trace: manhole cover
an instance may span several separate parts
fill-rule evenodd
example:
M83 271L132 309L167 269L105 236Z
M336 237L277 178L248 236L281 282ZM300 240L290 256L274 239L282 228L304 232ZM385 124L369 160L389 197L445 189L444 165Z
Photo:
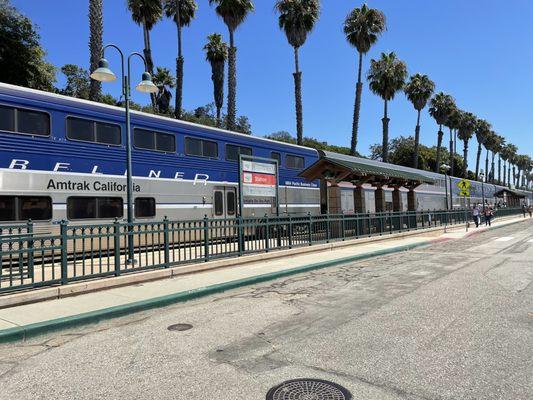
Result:
M193 326L191 324L187 324L182 323L178 324L170 325L167 329L170 331L185 331L191 329Z
M351 394L346 389L335 383L323 380L315 379L298 379L287 381L273 388L267 393L266 400L351 400L352 398Z

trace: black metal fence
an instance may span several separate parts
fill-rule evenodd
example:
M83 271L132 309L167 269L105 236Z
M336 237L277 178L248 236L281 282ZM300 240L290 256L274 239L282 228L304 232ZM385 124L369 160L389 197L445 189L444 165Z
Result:
M265 217L222 219L209 219L178 221L139 222L130 225L117 221L108 224L90 225L73 225L63 222L52 232L36 233L32 221L22 225L0 226L0 293L30 288L55 285L108 276L118 276L125 273L150 269L165 268L195 262L202 262L224 257L231 257L364 237L368 237L449 225L465 224L472 217L469 210L452 210L450 211L392 212L371 214ZM497 217L520 214L521 209L501 209L496 212ZM133 237L133 260L128 260L128 237Z

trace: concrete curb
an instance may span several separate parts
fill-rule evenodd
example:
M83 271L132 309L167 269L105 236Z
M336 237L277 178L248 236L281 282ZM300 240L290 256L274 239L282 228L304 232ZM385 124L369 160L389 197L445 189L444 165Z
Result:
M245 286L272 280L296 274L325 268L346 263L408 250L442 241L438 239L425 241L408 245L397 246L386 249L374 251L294 268L250 277L173 294L90 312L12 328L5 329L0 331L0 343L22 340L32 337L59 330L93 323L151 309L158 308L181 302L185 302L191 300Z

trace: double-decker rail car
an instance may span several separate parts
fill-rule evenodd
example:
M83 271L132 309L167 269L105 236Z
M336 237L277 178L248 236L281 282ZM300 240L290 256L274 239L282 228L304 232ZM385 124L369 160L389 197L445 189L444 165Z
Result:
M126 194L125 162L126 156L126 134L124 109L0 83L0 224L12 224L32 219L38 229L51 230L61 219L73 224L106 223L125 216ZM279 162L279 213L300 214L318 214L320 210L319 182L307 182L297 176L300 171L318 159L318 153L312 149L138 112L133 111L131 117L134 214L137 221L162 220L166 215L170 220L210 218L231 218L237 214L238 200L238 162L239 154L275 159ZM242 216L259 216L276 213L275 202L270 198L245 198Z

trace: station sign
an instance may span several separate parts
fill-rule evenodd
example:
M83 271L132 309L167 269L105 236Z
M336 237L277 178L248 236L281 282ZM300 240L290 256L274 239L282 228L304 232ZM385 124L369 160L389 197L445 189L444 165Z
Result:
M261 162L246 160L242 160L241 165L242 177L241 175L242 191L242 196L259 197L276 197L277 187L276 165L272 163Z

